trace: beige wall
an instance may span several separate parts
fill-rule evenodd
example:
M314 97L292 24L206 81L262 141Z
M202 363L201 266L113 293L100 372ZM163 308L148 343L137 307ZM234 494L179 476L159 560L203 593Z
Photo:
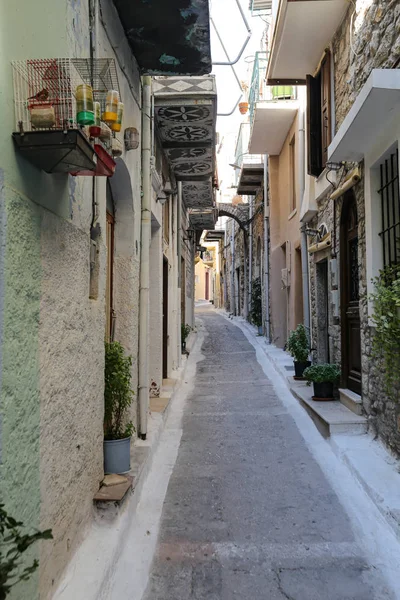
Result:
M299 148L298 131L298 118L296 117L291 127L279 156L271 156L269 160L270 194L270 223L271 281L270 288L272 341L281 348L286 343L288 332L296 327L303 317L300 242L299 220L300 202L298 187L299 178L298 167L298 152ZM291 175L290 142L295 135L295 173L296 207L292 211L291 202ZM284 290L281 278L281 270L287 267L290 271L290 286Z

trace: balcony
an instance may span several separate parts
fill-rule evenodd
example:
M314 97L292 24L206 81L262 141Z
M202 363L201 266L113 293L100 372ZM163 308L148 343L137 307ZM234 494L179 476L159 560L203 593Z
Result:
M259 155L253 155L249 153L250 122L240 124L239 133L236 146L234 167L236 171L236 176L237 194L242 195L255 195L262 184L264 171L264 163L263 156Z
M249 5L249 9L251 12L253 17L256 16L264 16L271 15L272 7L272 0L250 0Z
M213 179L215 171L215 130L217 93L214 75L200 77L156 77L153 82L155 113L155 120L161 143L168 161L177 181L182 181L183 201L191 213L191 223L194 228L212 229L215 223L213 219L214 199Z
M274 0L273 7L273 34L271 40L270 54L267 75L267 83L272 85L277 84L304 84L306 75L314 72L325 49L329 44L341 22L349 6L348 0Z
M200 75L210 73L212 68L211 59L209 15L209 0L163 0L141 1L113 0L132 51L138 63L141 73L153 75L161 74ZM106 8L102 7L104 20L112 22L116 19L111 10L109 15L104 14Z
M248 142L248 150L252 155L263 154L276 155L280 153L299 106L296 100L297 88L291 85L282 85L268 86L265 81L268 64L267 53L258 52L255 59L249 95L251 133Z

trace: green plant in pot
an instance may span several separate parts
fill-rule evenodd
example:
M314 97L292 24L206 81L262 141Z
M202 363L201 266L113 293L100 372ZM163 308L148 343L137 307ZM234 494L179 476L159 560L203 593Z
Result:
M181 345L182 353L185 352L186 348L186 341L192 329L187 323L186 326L183 322L181 325Z
M286 346L287 350L294 359L295 377L298 378L303 378L304 370L312 364L308 359L310 350L309 342L306 329L303 324L299 324L295 330L291 331Z
M118 342L105 342L105 386L104 397L105 403L104 426L104 473L122 473L130 471L130 445L131 437L135 430L132 422L127 420L127 412L133 401L134 392L131 388L131 376L132 356L126 356L122 345Z
M341 373L339 366L335 364L325 363L323 364L315 364L305 369L303 376L307 381L307 385L311 385L313 382L314 390L314 394L313 399L324 400L332 400L333 398L334 384L339 380Z
M258 278L254 279L252 285L252 289L251 308L250 315L251 321L258 329L258 334L262 336L262 291L261 280L259 276Z

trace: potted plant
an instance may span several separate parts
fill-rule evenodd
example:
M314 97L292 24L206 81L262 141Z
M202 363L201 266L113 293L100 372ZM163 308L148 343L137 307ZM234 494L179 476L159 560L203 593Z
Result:
M122 473L130 471L130 441L135 429L131 421L127 422L126 417L127 410L132 404L134 393L131 387L131 376L132 356L126 356L122 345L118 342L105 342L105 388L104 395L105 403L104 426L104 473Z
M262 292L261 281L259 277L253 281L252 288L252 295L250 317L252 322L258 329L258 335L262 335Z
M186 350L186 340L189 335L191 331L191 327L187 324L186 325L182 323L181 326L181 349L183 354Z
M295 377L296 378L302 379L304 370L312 364L308 359L310 350L306 328L303 324L299 324L295 330L291 331L286 345L286 349L294 359Z
M334 385L340 377L341 373L339 366L335 364L324 363L326 364L318 364L310 366L304 370L304 377L307 381L307 385L311 385L312 381L314 388L314 393L313 400L333 400L333 391Z

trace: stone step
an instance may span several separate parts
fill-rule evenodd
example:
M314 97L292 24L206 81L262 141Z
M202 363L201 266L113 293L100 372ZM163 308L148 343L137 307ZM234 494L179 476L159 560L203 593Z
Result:
M150 412L155 412L164 413L170 401L171 396L169 394L168 396L153 397L149 398Z
M351 411L339 401L312 401L312 388L304 384L299 383L290 387L292 394L299 400L310 415L320 432L326 437L337 434L342 434L361 435L366 433L368 428L368 423L366 418L355 414Z
M340 397L340 402L350 410L357 415L363 415L362 402L362 397L354 392L348 389L339 389Z

